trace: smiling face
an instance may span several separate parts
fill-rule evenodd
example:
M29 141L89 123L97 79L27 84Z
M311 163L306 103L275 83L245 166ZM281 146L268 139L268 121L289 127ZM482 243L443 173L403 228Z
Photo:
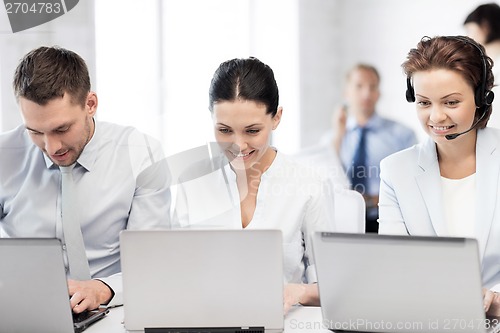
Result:
M462 132L468 130L474 123L474 118L476 110L474 98L474 90L470 85L460 74L455 71L442 69L435 69L427 71L420 71L413 74L413 85L415 90L416 104L419 119L423 128L430 137L438 144L445 144L463 140L475 140L476 131L472 131L448 142L444 135Z
M263 170L271 164L275 154L274 150L270 149L271 132L278 126L281 117L282 109L280 108L275 116L266 113L267 107L263 104L245 100L238 99L234 101L225 101L214 103L212 116L216 141L222 146L228 159L230 160L233 167L239 169L244 168L248 170L257 164L258 170Z
M73 103L69 94L64 94L63 98L54 98L44 105L40 105L25 98L19 97L19 103L25 126L32 140L56 165L63 166L68 166L72 164L76 161L91 138L94 132L94 126L93 117L96 111L97 105L97 98L95 94L91 92L88 96L85 107L80 105Z

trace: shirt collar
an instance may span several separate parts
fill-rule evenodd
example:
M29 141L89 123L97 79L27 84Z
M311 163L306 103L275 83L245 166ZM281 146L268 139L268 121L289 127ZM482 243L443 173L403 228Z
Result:
M382 122L382 118L375 112L369 119L365 127L366 128L371 130L376 129L377 129L383 126ZM357 129L360 128L357 123L354 117L350 116L347 120L346 126L347 130L352 131Z
M94 132L92 137L89 141L85 146L81 154L77 160L77 164L81 165L86 171L90 171L95 163L97 157L97 153L99 145L100 137L98 129L98 123L93 118L94 124ZM57 166L45 153L43 155L46 165L48 169L53 168L57 168Z

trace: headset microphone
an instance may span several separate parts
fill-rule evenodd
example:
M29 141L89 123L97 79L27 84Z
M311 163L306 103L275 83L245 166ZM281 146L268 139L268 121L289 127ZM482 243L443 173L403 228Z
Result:
M479 119L475 122L473 124L469 129L463 132L451 134L445 135L445 138L448 140L452 140L460 136L469 132L474 129L477 125L484 117L486 113L487 112L483 112L483 113Z

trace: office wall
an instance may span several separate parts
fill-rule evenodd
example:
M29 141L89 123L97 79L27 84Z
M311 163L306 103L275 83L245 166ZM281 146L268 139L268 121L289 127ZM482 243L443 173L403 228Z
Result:
M97 39L94 8L103 2L95 4L93 0L81 1L72 11L48 24L12 35L5 11L0 9L0 130L9 130L21 122L11 89L12 73L20 57L35 46L56 44L75 50L87 60L93 81L103 83L97 87L102 103L101 113L108 120L133 124L163 140L168 153L178 151L179 147L205 141L206 133L197 128L203 125L188 123L193 120L203 122L208 120L189 116L182 122L177 122L173 116L196 106L190 102L196 101L204 113L208 79L218 63L212 54L218 49L217 43L235 44L246 38L248 44L241 47L239 57L246 53L262 57L275 69L285 113L282 123L274 136L275 145L286 153L293 153L316 142L329 127L331 114L342 102L343 78L348 67L359 61L369 62L378 67L382 76L379 112L413 127L422 139L423 134L417 122L413 106L404 100L405 82L400 66L407 52L423 35L464 34L462 23L467 13L485 1L473 0L288 0L248 0L248 13L242 13L240 5L235 13L230 6L225 6L226 27L230 30L233 22L249 22L240 35L228 40L218 40L216 36L203 37L209 46L198 50L195 57L188 57L186 44L196 43L196 36L215 23L208 18L203 21L195 21L188 11L177 13L179 22L184 21L184 26L172 26L170 21L161 22L161 13L169 8L172 0L149 0L149 11L134 12L134 0L117 1L122 5L102 14ZM166 58L166 51L174 61L168 66L174 66L177 59L189 58L194 62L209 59L210 72L202 73L194 71L188 75L192 84L180 85L175 79L169 81L169 68L160 60ZM129 67L98 66L99 53L127 59ZM177 45L162 45L169 30L174 35ZM223 2L216 0L199 0L212 5L212 13L219 11L215 6ZM114 85L123 85L123 89L116 95L107 89ZM152 15L147 25L137 23L137 18ZM182 37L190 24L194 28L182 44ZM189 8L201 8L197 0L189 0ZM181 100L182 110L170 103L175 98ZM192 141L184 140L181 135L201 136ZM115 103L124 100L128 101L128 108ZM190 94L179 94L178 89L189 90ZM145 63L158 67L143 68ZM103 34L102 23L108 31Z

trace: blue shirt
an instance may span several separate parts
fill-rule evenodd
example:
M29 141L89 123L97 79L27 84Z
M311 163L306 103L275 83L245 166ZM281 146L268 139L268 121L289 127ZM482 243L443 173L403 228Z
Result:
M366 160L368 169L366 171L367 181L365 194L369 196L378 196L380 184L380 161L387 156L391 154L409 147L417 143L416 135L412 129L395 121L381 117L375 113L369 120L365 127L367 129L366 136ZM345 134L340 149L340 158L344 169L348 174L351 169L354 155L359 141L360 130L354 118L350 117L347 121Z
M116 294L109 305L119 305L122 301L122 288L120 260L119 233L125 229L149 229L166 227L169 221L170 203L170 193L162 148L158 142L133 128L102 122L96 122L95 132L78 159L73 174L80 209L79 218L92 278L98 278L108 284ZM20 126L15 129L0 135L0 237L56 237L63 240L61 216L61 174L59 168L33 143L24 127Z

